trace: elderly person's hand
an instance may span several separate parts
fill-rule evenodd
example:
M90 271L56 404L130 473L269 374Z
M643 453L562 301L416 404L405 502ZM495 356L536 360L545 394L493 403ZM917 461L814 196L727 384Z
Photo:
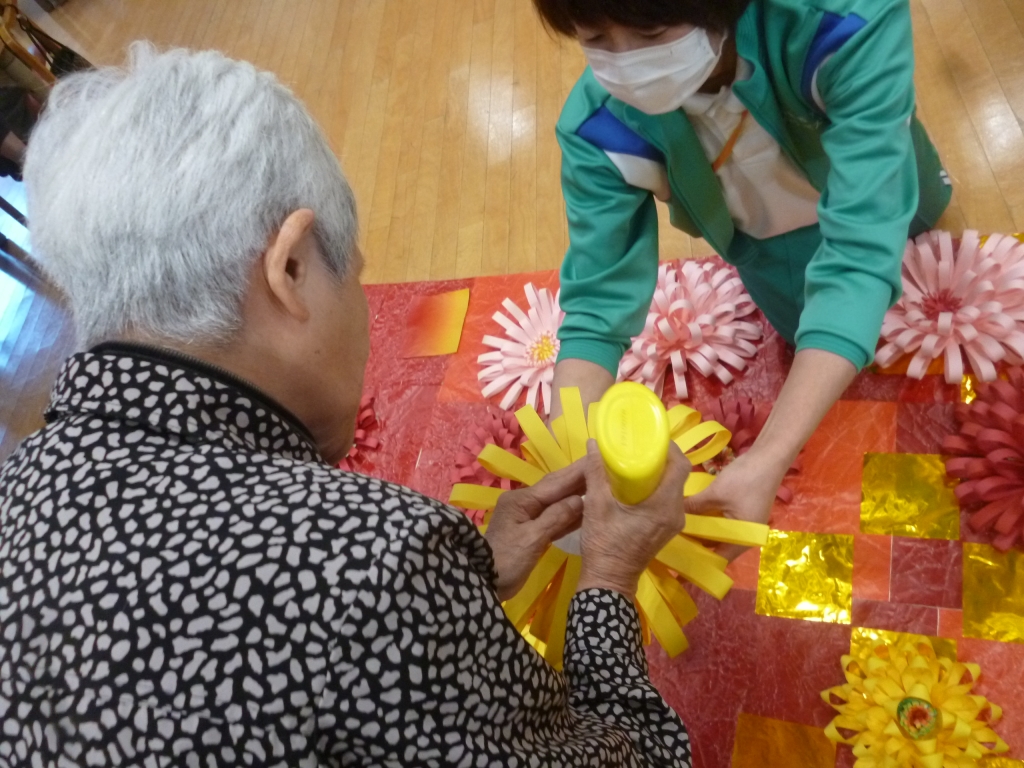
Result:
M587 492L585 501L581 538L582 567L578 591L595 588L612 589L633 600L640 577L653 557L686 525L682 491L692 466L674 443L670 444L667 465L660 484L653 494L638 505L630 506L620 502L612 495L601 455L595 440L588 442L588 455L585 461Z
M584 462L581 461L546 476L535 486L505 493L501 497L493 512L485 537L492 548L497 574L496 592L502 601L509 599L523 587L529 574L549 544L578 527L584 504L580 495L584 488Z

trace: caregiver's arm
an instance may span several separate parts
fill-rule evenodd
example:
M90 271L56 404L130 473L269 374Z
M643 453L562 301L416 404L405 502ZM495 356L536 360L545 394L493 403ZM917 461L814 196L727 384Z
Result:
M589 74L584 74L570 98L555 131L562 151L562 187L568 225L569 245L560 272L560 308L566 313L558 333L560 347L553 388L573 386L580 387L584 405L597 400L614 380L621 357L635 335L642 331L657 281L658 267L658 217L652 192L629 185L605 152L578 134L580 122L590 115L595 104L580 97L590 86L604 93ZM558 396L553 398L552 418L561 412Z
M798 452L857 371L872 360L884 314L900 295L902 257L909 227L919 202L917 168L910 125L914 109L913 50L909 8L906 3L875 4L865 0L852 9L863 14L864 26L818 70L817 83L827 122L821 141L830 161L830 172L818 209L822 243L805 271L805 303L796 337L798 355L768 423L753 448L727 468L708 490L690 500L691 511L722 510L731 517L763 521L768 517L779 483Z
M606 390L614 383L615 379L611 372L601 365L582 359L560 359L556 365L552 390L555 394L563 387L578 387L585 409L590 403L599 401ZM557 418L562 412L560 398L556 396L552 397L551 419Z
M707 490L686 500L687 513L705 514L720 511L730 518L760 522L767 521L779 485L801 449L827 412L850 384L857 371L850 361L831 352L815 349L805 349L797 353L789 375L761 433L749 451L738 458L723 471ZM738 547L721 547L722 554L733 558L744 550Z

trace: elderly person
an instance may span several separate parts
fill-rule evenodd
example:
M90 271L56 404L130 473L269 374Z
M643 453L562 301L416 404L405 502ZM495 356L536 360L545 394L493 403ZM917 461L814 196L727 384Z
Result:
M350 447L368 351L367 305L360 286L354 198L325 140L299 102L270 76L217 54L135 48L129 66L72 76L56 87L29 149L26 171L34 246L69 299L85 351L68 359L56 383L46 428L27 439L0 472L0 765L406 765L527 766L689 765L687 732L649 682L633 597L642 568L683 523L679 500L689 466L674 450L660 488L645 504L627 510L612 499L598 453L500 501L485 540L459 512L404 488L331 467ZM583 567L568 626L564 676L547 666L505 618L499 601L515 594L549 542L581 525Z

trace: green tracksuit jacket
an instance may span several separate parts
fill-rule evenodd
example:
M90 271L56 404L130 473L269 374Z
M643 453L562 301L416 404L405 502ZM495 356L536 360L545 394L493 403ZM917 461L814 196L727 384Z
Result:
M804 271L802 310L793 340L798 347L829 350L862 367L872 360L884 313L901 295L901 260L908 235L932 227L948 203L952 189L936 153L915 115L913 44L908 0L753 0L735 31L738 54L753 65L752 77L733 86L735 94L821 193L818 209L820 237ZM684 111L650 116L613 98L597 83L588 67L570 94L556 128L563 155L562 181L571 241L561 271L561 305L567 314L560 331L560 357L590 360L614 372L632 337L642 330L656 283L658 264L658 225L652 185L622 169L631 163L667 171L672 225L692 235L703 237L729 262L748 272L757 269L759 242L735 230L719 182Z

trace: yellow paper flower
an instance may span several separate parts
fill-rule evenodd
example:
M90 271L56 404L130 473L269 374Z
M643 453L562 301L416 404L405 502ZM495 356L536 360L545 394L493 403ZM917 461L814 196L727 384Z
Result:
M679 654L689 646L681 628L697 615L697 607L678 579L686 579L721 600L732 586L732 579L724 573L728 561L699 543L695 538L758 547L767 541L768 527L760 524L701 516L688 516L685 529L662 550L641 577L636 598L647 643L652 633L671 657ZM566 388L559 391L564 415L552 422L550 432L534 408L528 405L515 413L527 441L520 445L524 460L494 445L485 446L476 460L495 475L531 486L548 474L584 457L594 418L585 414L578 388ZM503 604L507 615L529 642L555 667L560 669L569 604L576 590L582 558L553 544L543 555L521 591ZM731 434L717 422L703 422L700 413L681 405L668 412L671 437L695 467L715 456L728 444ZM457 483L453 488L449 503L467 509L492 511L504 489ZM693 495L708 487L715 477L706 473L692 472L687 482L684 495ZM489 512L480 528L486 531Z
M1001 709L982 696L970 694L980 674L979 666L937 656L929 638L906 636L895 642L881 639L854 655L842 656L842 662L847 684L823 691L822 698L839 712L824 731L833 741L852 745L857 768L972 768L983 757L1006 752L1008 748L990 726L1001 717Z

